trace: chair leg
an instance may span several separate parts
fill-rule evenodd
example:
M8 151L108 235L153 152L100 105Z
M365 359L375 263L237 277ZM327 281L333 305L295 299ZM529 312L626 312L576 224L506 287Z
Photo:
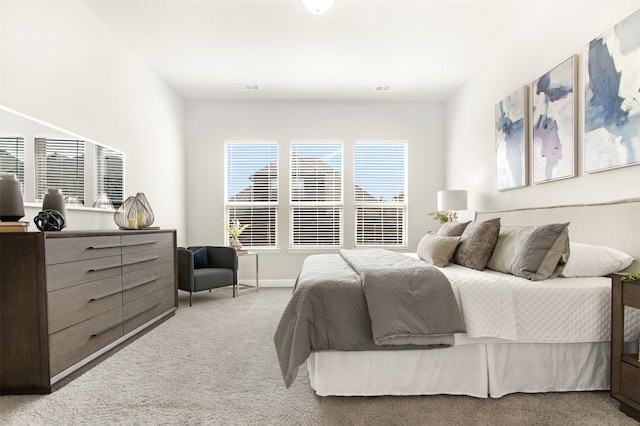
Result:
M194 293L190 292L189 293L189 305L191 308L192 304L192 294Z

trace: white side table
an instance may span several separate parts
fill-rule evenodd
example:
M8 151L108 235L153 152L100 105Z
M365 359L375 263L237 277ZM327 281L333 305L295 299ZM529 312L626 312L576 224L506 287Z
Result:
M255 285L251 284L247 284L238 282L236 292L238 295L243 292L256 290L255 291L259 291L259 257L257 252L246 251L246 252L239 251L237 253L238 257L253 256L255 257ZM241 290L239 286L246 287Z

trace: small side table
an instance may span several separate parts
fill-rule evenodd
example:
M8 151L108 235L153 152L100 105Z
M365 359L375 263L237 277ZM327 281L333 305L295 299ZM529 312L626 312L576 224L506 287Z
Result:
M624 353L624 307L629 306L640 309L640 281L622 281L623 275L615 273L612 277L611 342L611 396L620 402L620 410L629 416L640 421L640 362L638 352L638 341L634 345L634 352Z
M238 295L243 292L256 290L255 291L259 291L259 257L257 252L246 251L248 252L239 251L237 253L238 257L253 256L255 257L255 285L250 284L246 284L238 282L236 292ZM240 286L247 287L241 290Z

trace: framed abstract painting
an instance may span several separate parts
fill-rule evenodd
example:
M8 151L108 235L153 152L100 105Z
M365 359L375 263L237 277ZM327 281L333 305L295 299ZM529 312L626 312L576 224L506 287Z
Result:
M631 165L640 164L640 9L589 43L586 50L585 101L584 126L584 171L588 173Z
M496 145L495 149L496 161L496 189L499 191L527 186L527 117L525 113L527 109L527 87L525 86L496 104L495 113Z
M533 183L541 183L575 176L575 160L576 146L575 142L576 126L576 103L574 99L574 89L576 85L575 56L572 56L536 80L532 84L532 151Z

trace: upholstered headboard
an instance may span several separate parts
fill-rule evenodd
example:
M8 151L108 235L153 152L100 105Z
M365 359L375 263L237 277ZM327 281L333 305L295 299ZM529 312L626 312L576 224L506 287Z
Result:
M482 221L500 216L502 225L536 225L554 223L570 222L569 229L569 235L570 241L588 244L600 245L615 248L629 254L636 259L626 271L640 272L640 198L636 198L606 203L556 206L485 212L477 212L475 216L477 221Z

